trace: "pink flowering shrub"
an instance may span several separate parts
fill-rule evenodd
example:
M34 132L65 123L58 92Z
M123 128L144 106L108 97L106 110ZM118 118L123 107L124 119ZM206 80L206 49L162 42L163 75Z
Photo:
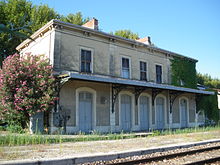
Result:
M13 122L17 122L17 124L21 124L22 127L26 127L30 117L31 116L36 113L50 110L56 98L55 95L55 79L52 75L52 67L49 63L49 60L44 58L44 56L37 56L28 54L21 56L18 54L14 54L5 59L3 63L2 69L0 69L0 120L4 120L9 123Z

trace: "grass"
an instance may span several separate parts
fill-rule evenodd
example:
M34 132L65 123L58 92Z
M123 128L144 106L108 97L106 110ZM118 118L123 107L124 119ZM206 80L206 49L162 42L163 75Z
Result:
M3 135L0 135L0 146L18 146L25 145L44 144L48 144L68 142L79 142L88 141L107 140L111 140L128 139L138 137L133 133L126 133L128 134L121 132L122 133L117 133L101 134L97 132L93 132L92 134L86 135L82 133L78 135L73 136L57 135L37 135L23 134L7 133ZM148 136L159 136L177 134L182 134L200 132L205 132L209 131L220 130L220 126L216 126L214 127L207 127L193 128L166 130L160 131L156 130L152 130L153 134Z
M154 130L156 131L152 130L153 134L149 136L159 136L168 135L183 134L191 133L202 132L206 132L211 131L220 130L220 125L217 126L213 126L201 127L196 127L181 129L169 129L160 131L156 130Z
M8 133L5 135L0 135L0 146L19 146L24 145L43 144L51 144L55 143L72 142L94 141L103 140L113 140L122 139L133 138L136 136L135 135L131 133L129 134L101 134L81 135L77 135L74 137L65 137L65 135L38 135L22 134L18 134Z

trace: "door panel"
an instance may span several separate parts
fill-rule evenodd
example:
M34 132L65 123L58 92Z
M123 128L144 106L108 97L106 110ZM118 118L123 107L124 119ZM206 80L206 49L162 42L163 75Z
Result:
M156 100L156 117L157 129L163 129L164 127L164 99L162 97L158 97Z
M180 102L180 106L181 120L181 127L184 127L182 128L187 127L187 100L183 99L182 98Z
M149 98L145 96L141 96L140 99L140 124L141 130L148 130L149 128Z
M131 96L127 95L122 95L121 98L121 112L120 116L121 120L121 126L122 130L126 131L130 131L131 129Z
M80 92L79 95L79 127L80 131L85 132L89 132L92 128L92 94L87 92Z

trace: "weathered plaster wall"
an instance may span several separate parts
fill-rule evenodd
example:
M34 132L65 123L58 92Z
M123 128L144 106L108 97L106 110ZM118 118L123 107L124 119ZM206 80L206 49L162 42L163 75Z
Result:
M26 46L21 52L21 54L30 53L36 55L44 55L48 58L50 59L50 63L53 64L54 42L55 33L52 29L51 31L46 32L43 36L39 37L29 44L27 48Z
M155 81L156 77L155 75L156 70L155 65L157 64L162 65L163 77L163 83L167 83L170 82L170 64L169 57L164 54L148 50L148 49L140 47L134 47L131 45L116 41L112 42L104 38L96 36L92 34L88 36L83 34L82 32L63 30L56 31L56 37L55 46L56 52L61 52L56 54L55 55L55 63L57 67L58 65L60 70L80 71L80 49L83 48L91 50L93 55L93 73L121 77L121 57L127 57L130 59L131 67L131 79L140 79L140 61L144 61L147 62L148 81Z
M179 103L180 99L184 97L188 99L188 106L189 110L188 115L188 120L190 123L194 123L195 121L196 105L196 103L194 99L194 95L192 94L183 94L179 96L175 99L173 106L172 121L175 124L180 124L180 107Z
M95 90L97 95L96 98L96 122L96 126L109 126L110 124L110 107L109 89L109 85L100 83L95 83L83 81L72 80L68 82L62 87L60 94L60 102L61 106L62 106L69 111L70 117L70 118L67 123L68 126L76 126L76 117L76 89L82 87L87 87Z

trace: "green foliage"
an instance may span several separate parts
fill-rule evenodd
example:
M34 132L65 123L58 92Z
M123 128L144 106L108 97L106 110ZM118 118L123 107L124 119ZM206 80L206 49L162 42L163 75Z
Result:
M112 34L122 37L135 40L138 39L139 39L139 37L138 33L135 33L129 30L118 30L113 33Z
M61 16L61 19L59 20L63 20L62 21L78 25L82 25L89 21L90 19L89 17L85 18L84 19L81 12L78 12L74 14L71 13L66 16L65 18L65 16Z
M55 99L55 90L54 86L56 81L52 75L52 67L49 63L49 60L42 56L36 56L27 54L22 56L17 54L8 57L4 60L2 69L0 69L0 103L1 101L0 114L1 120L3 120L11 125L19 125L26 128L29 122L29 118L36 113L41 112L48 111L54 103Z
M206 86L210 88L215 88L220 89L220 79L214 78L213 79L210 75L206 74L197 73L197 79L199 84Z
M138 138L141 136L135 136L135 134L134 133L126 134L122 132L122 133L97 134L93 134L87 135L81 134L73 136L69 136L67 135L63 136L57 135L39 135L19 134L8 133L4 135L0 135L0 146L18 146L22 145L43 144L51 144L55 143L72 142L94 141L105 140L116 140L125 139ZM193 128L179 129L169 130L157 131L153 131L153 134L148 136L146 138L154 136L162 136L167 135L184 134L198 132L203 132L214 131L219 130L220 126L215 126L213 127L207 127Z
M219 119L218 101L217 96L217 92L215 95L207 96L203 96L198 100L197 107L198 110L204 110L206 117L211 120L211 119L217 122ZM220 80L216 78L215 79L210 76L211 75L198 73L197 75L198 83L205 86L209 88L215 88L220 89Z
M25 39L48 22L53 19L60 19L72 23L76 24L81 25L86 22L89 18L83 18L81 13L79 12L75 14L70 14L66 17L59 14L52 8L50 8L46 5L33 5L31 1L25 0L7 0L3 1L0 1L0 23L1 25L0 32L2 28L2 33L0 33L0 64L4 57L16 53L16 47ZM4 29L4 34L3 32Z
M8 131L12 133L24 133L24 129L19 125L15 125L17 124L14 125L10 125L6 127L6 131Z
M181 86L191 88L197 88L196 68L196 62L186 59L174 57L171 61L171 69L172 85L179 86Z
M29 20L31 23L30 28L32 31L33 32L37 31L40 28L44 25L49 21L53 19L59 19L60 17L60 16L56 11L55 12L53 8L49 8L48 5L42 5L38 6L34 5L30 10L30 20Z
M218 106L217 93L214 94L216 95L202 96L200 97L197 103L197 110L203 110L205 112L205 116L209 119L211 120L211 119L217 122L219 119L219 113Z
M25 26L30 20L30 18L28 18L28 15L30 15L31 3L24 0L10 0L6 1L0 1L0 20L1 24L7 26L5 27L11 31L13 31L13 29L17 29ZM0 54L2 57L11 54L15 53L15 47L22 41L23 37L21 39L19 36L11 35L11 33L0 33ZM29 32L19 29L21 30L15 32L24 32L24 34L29 34ZM13 36L13 40L12 38Z

